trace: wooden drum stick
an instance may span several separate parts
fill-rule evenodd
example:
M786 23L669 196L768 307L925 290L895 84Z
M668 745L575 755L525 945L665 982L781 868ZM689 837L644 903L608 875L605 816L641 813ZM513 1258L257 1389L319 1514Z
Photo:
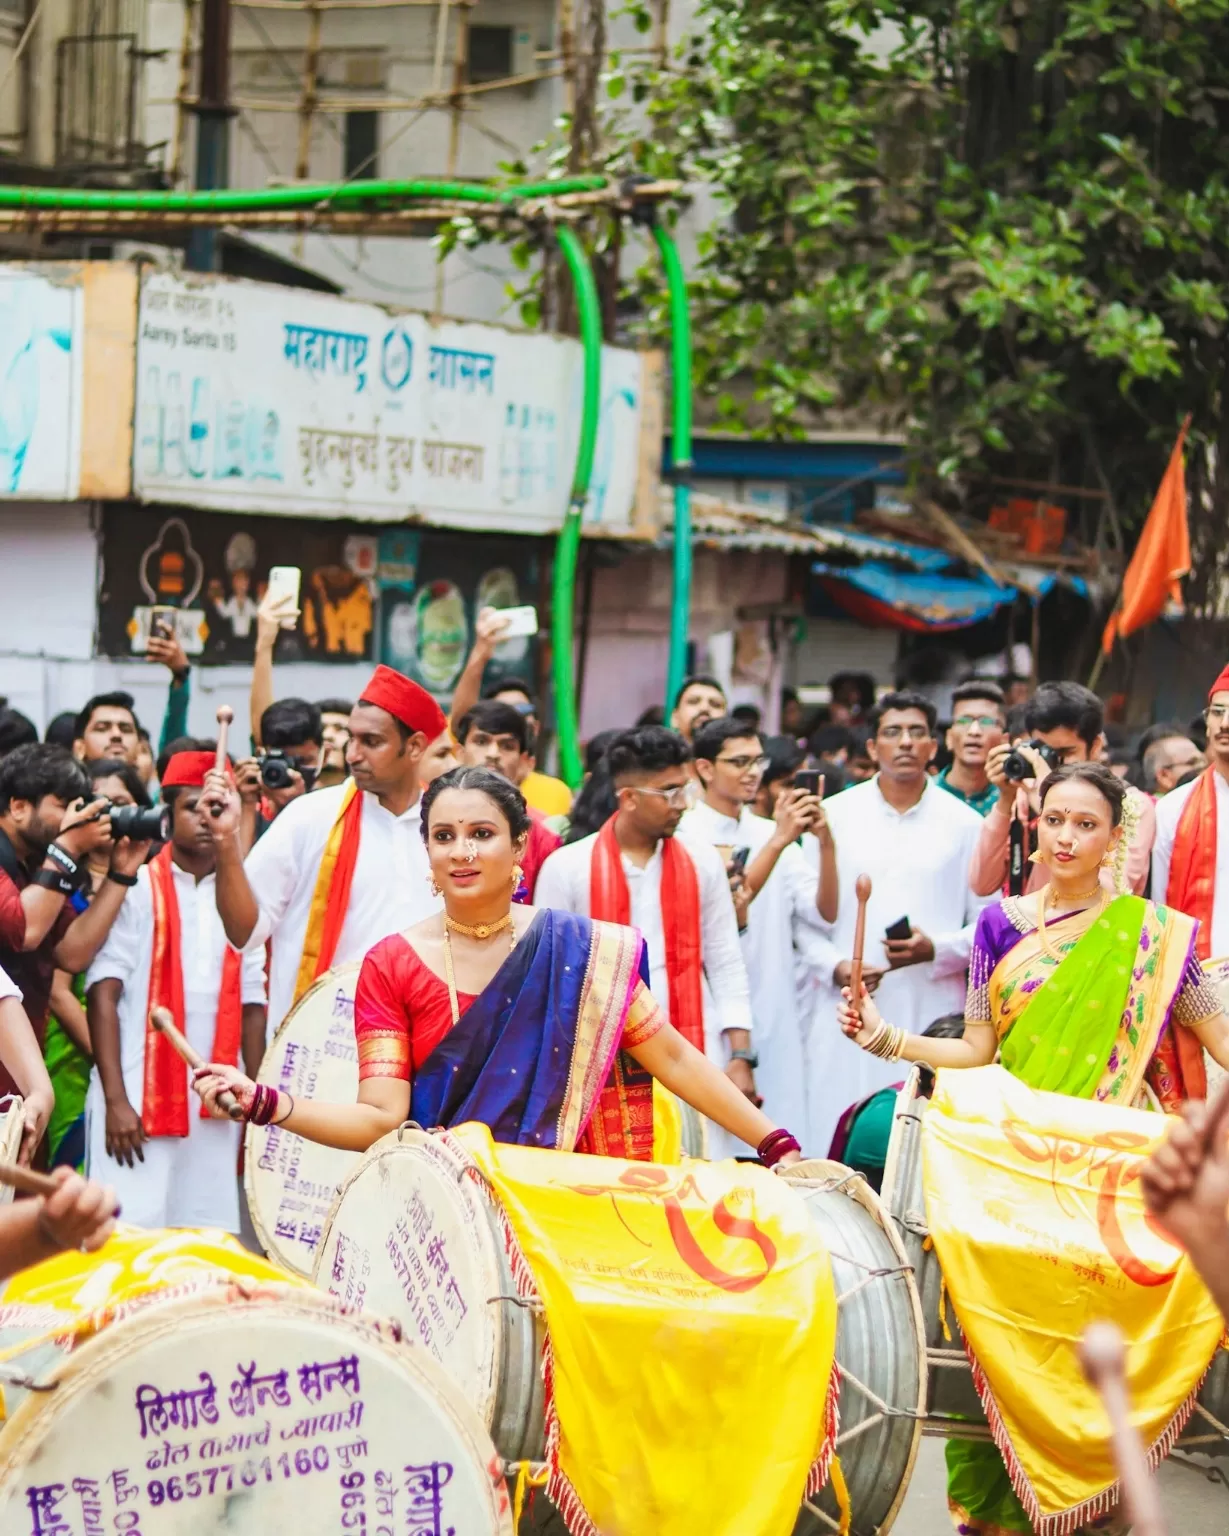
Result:
M850 988L852 1004L856 1014L860 1007L867 906L872 890L872 882L867 874L858 875L855 885L857 908L850 974Z
M0 1162L0 1184L11 1187L19 1193L36 1196L46 1196L55 1192L59 1187L58 1181L45 1174L34 1171L14 1163Z
M163 1034L180 1057L193 1071L207 1064L174 1024L170 1011L163 1007L156 1007L151 1010L150 1020L156 1030ZM234 1121L246 1120L246 1116L232 1093L224 1089L217 1097L217 1106Z
M1120 1480L1123 1510L1136 1536L1166 1536L1166 1526L1157 1485L1150 1472L1140 1436L1131 1423L1125 1368L1125 1350L1122 1333L1110 1322L1098 1322L1088 1326L1079 1349L1085 1377L1098 1391L1111 1424L1111 1445Z
M216 710L216 717L218 724L217 743L215 759L215 771L224 772L228 765L228 729L234 718L233 710L229 706L223 705ZM224 807L215 804L211 808L212 815L216 818L221 816Z

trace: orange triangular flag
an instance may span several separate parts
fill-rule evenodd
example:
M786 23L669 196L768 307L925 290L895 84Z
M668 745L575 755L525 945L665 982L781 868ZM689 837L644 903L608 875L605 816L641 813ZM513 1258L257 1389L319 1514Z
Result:
M1189 573L1191 564L1183 449L1190 420L1189 414L1180 430L1166 470L1124 578L1120 605L1111 616L1103 632L1102 649L1108 655L1116 637L1124 637L1160 618L1170 600L1181 604L1180 578Z

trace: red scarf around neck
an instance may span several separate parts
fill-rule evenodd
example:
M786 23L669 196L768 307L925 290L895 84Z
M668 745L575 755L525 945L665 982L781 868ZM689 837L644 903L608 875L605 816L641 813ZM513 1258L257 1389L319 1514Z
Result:
M674 1028L701 1052L705 1051L702 989L702 955L699 886L693 861L675 836L662 839L662 873L660 893L669 997L669 1019ZM591 863L590 884L590 915L593 919L631 926L630 894L612 816L598 833Z
M1211 929L1214 897L1217 848L1217 813L1215 771L1210 765L1198 779L1182 810L1175 836L1166 893L1154 892L1154 900L1162 899L1170 906L1198 920L1199 928L1196 940L1196 951L1201 961L1211 958Z
M1211 936L1217 849L1217 817L1215 769L1210 766L1198 779L1183 808L1176 831L1166 892L1155 892L1153 897L1199 921L1194 948L1201 962L1211 958ZM1206 1098L1207 1080L1202 1044L1190 1029L1178 1028L1172 1032L1182 1079L1182 1098Z
M171 844L166 844L149 866L153 911L154 938L150 974L148 1009L166 1007L181 1032L186 1032L180 917L171 858ZM142 1120L148 1137L186 1137L189 1133L189 1092L188 1069L165 1037L154 1029L147 1016L145 1045ZM211 1061L234 1066L238 1061L242 1026L241 975L242 958L238 951L227 945L223 962ZM202 1103L201 1117L209 1118Z

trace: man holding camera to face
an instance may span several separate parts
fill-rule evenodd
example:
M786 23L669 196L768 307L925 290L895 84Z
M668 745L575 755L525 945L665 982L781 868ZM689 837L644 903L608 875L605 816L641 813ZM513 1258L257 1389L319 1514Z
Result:
M258 755L239 762L236 768L236 787L244 804L255 809L258 835L294 800L316 787L324 760L324 726L320 707L303 699L291 698L270 704L261 714Z
M980 896L989 896L1006 887L1011 894L1025 894L1046 883L1046 870L1029 862L1035 839L1038 787L1053 769L1068 763L1098 760L1105 743L1102 701L1078 683L1067 681L1042 684L1023 706L1023 730L991 751L986 764L987 777L998 789L998 803L986 814L970 870L971 889ZM1102 869L1101 883L1111 891L1119 879L1126 890L1141 895L1147 884L1156 825L1153 802L1133 788L1128 788L1121 866Z
M20 989L32 1030L30 1049L0 1063L0 1094L21 1093L26 1100L27 1130L36 1145L52 1111L52 1093L41 1051L55 969L73 974L87 968L105 939L149 850L150 842L114 837L109 803L103 798L90 799L90 783L83 769L64 748L31 743L12 752L0 764L0 966ZM79 913L72 898L89 887L88 855L109 846L108 872L89 905Z

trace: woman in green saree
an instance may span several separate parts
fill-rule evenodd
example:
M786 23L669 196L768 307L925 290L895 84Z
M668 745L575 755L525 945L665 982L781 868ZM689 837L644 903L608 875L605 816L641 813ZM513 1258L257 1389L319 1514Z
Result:
M964 1034L961 1040L922 1040L886 1024L865 990L856 1011L847 988L837 1014L844 1033L875 1055L944 1069L986 1066L998 1056L1002 1066L1033 1088L1127 1105L1157 1102L1168 1112L1205 1093L1203 1049L1223 1066L1229 1066L1229 1028L1217 990L1205 976L1195 952L1196 921L1133 895L1115 895L1101 882L1123 840L1124 784L1099 764L1077 763L1054 771L1042 784L1036 860L1047 866L1048 884L1035 893L994 903L980 915L971 954ZM996 1536L1033 1530L992 1442L947 1441L949 1509L961 1536Z

